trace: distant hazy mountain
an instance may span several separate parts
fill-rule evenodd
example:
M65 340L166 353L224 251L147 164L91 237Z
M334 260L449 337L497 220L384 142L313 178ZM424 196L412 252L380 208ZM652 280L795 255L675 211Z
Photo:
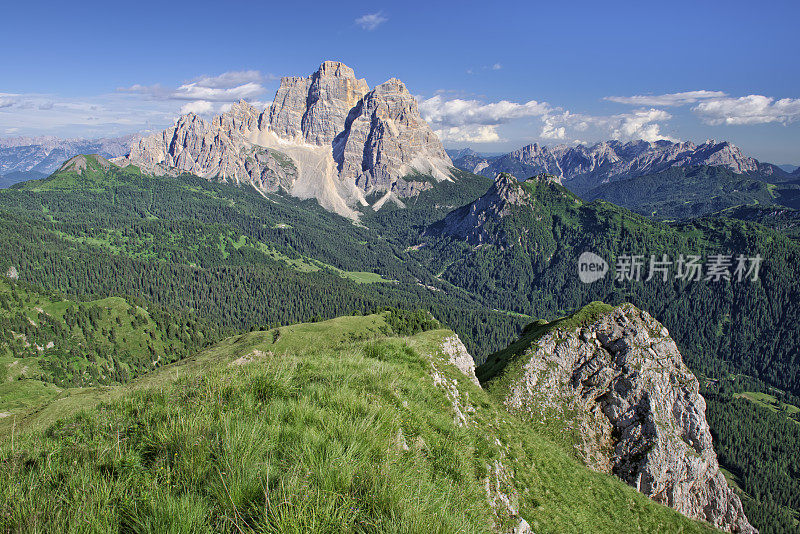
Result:
M17 171L4 175L0 175L0 189L6 188L17 183L25 181L43 178L43 177L48 176L44 173L33 171Z
M24 137L0 138L0 175L6 176L16 172L27 172L31 171L46 175L56 171L65 160L79 154L95 153L108 158L121 156L127 154L130 150L131 143L138 138L135 134L122 137L93 139L80 139L76 138L66 139L49 136L41 137Z
M492 177L501 172L508 172L521 177L528 177L543 172L563 176L565 186L578 193L582 193L603 183L655 173L674 167L704 165L725 167L736 173L759 177L771 181L787 180L790 176L777 166L759 161L743 154L739 148L727 142L708 141L698 146L690 142L675 143L668 141L636 141L625 143L618 141L604 141L591 146L579 145L575 146L559 145L551 148L533 144L502 156L491 158L481 158L470 155L454 160L454 164L462 169Z
M800 169L800 166L799 166L792 164L778 164L777 166L783 170L788 173L793 173L799 169Z

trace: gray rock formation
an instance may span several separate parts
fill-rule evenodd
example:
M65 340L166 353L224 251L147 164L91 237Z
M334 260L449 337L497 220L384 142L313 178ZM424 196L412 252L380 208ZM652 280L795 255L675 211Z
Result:
M364 79L357 79L352 69L339 62L325 61L312 76L283 78L272 105L262 113L245 102L240 102L210 123L192 114L182 116L173 127L140 141L121 164L133 163L152 173L188 172L207 178L252 185L264 193L282 190L300 198L316 198L323 207L349 217L357 217L356 207L368 205L368 197L377 210L389 200L402 207L401 198L415 195L438 181L451 179L452 163L439 140L419 114L416 101L400 81L392 79L370 91Z
M190 114L180 117L174 126L162 132L142 139L133 147L127 160L118 163L136 163L144 172L173 175L183 172L230 182L251 184L263 191L274 192L282 188L288 191L297 175L296 169L287 157L265 148L259 147L248 141L249 133L258 127L259 112L245 102L239 102L226 112L209 123L196 115Z
M629 178L662 171L671 167L698 165L724 166L738 173L780 178L787 174L775 166L744 155L739 148L727 142L718 143L710 140L700 145L687 142L674 143L667 141L634 141L627 143L616 141L601 142L591 146L580 145L576 146L560 145L550 148L536 144L529 145L505 155L493 158L476 158L471 154L455 160L456 165L469 171L492 177L500 172L509 172L525 177L542 172L563 176L565 186L577 192L617 179Z
M503 249L506 245L501 220L513 212L514 208L518 206L532 205L538 201L525 189L517 178L507 173L499 173L490 189L475 201L450 212L441 220L428 227L425 231L425 235L445 235L467 241L470 245L477 246L491 242ZM561 181L556 177L545 173L530 178L530 182L559 186ZM554 188L563 195L573 196L561 187Z
M337 162L340 175L355 182L358 187L368 193L375 191L395 191L401 196L412 196L417 190L429 187L431 182L403 179L411 174L432 176L438 181L449 179L449 168L452 164L438 138L420 116L416 101L401 81L394 78L376 87L366 95L351 112L344 129L334 143L334 158Z
M718 464L705 414L705 401L699 393L699 383L683 362L681 355L666 329L647 313L628 304L613 308L597 308L593 314L544 326L538 325L528 331L514 358L513 376L505 376L503 390L496 392L508 408L541 426L546 425L572 437L579 456L593 469L614 474L641 492L691 518L707 521L715 527L732 532L755 532L743 512L740 500L728 486Z
M356 79L354 71L342 63L326 60L315 73L307 77L283 77L281 83L268 114L266 127L282 138L299 141L321 146L331 144L334 138L345 129L345 121L350 111L369 90L367 83L364 79Z

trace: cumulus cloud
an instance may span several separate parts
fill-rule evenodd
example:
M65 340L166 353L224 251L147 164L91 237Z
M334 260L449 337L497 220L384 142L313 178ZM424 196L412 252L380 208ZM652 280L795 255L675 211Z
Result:
M389 20L388 17L384 16L382 12L376 12L378 13L366 14L355 19L354 22L363 29L369 31L373 31L381 25Z
M198 115L209 114L214 110L214 106L211 102L203 100L199 100L185 104L180 108L180 113L183 114L193 113Z
M721 91L698 90L685 92L671 93L660 95L609 96L603 99L608 101L638 106L659 106L663 107L687 105L696 103L703 100L726 97L728 95Z
M651 142L662 140L676 141L661 132L662 126L661 122L671 119L671 115L665 111L651 108L637 110L632 112L608 116L596 116L572 113L568 111L558 114L552 114L543 118L544 125L540 134L540 138L557 140L566 139L569 130L584 132L592 129L596 130L600 137L616 139L626 141L639 139Z
M712 125L741 125L775 123L788 124L800 119L800 99L785 98L779 100L761 95L750 95L745 97L735 98L722 98L700 103L692 109L698 114L705 123Z
M243 71L229 71L216 76L201 76L191 81L202 87L222 89L226 89L235 87L250 83L256 83L260 84L269 79L273 79L275 77L263 75L260 71L254 70L247 70Z
M498 70L502 69L502 65L500 63L496 63L491 66L492 70Z
M463 126L455 126L434 130L442 141L478 143L483 143L498 142L502 140L496 130L496 126L490 125L467 125Z
M261 84L249 82L235 87L227 88L223 88L205 87L196 83L185 84L177 88L171 95L171 99L182 100L194 100L201 99L210 101L227 102L257 97L263 94L265 90Z
M552 117L546 117L544 120L544 124L540 133L540 138L551 140L562 140L566 138L566 128L563 126L557 126L556 120Z
M486 125L496 126L517 118L540 116L547 114L551 109L547 103L532 100L525 103L517 103L504 100L492 103L483 103L477 100L454 99L446 100L440 95L420 100L420 111L425 120L435 125L447 126Z

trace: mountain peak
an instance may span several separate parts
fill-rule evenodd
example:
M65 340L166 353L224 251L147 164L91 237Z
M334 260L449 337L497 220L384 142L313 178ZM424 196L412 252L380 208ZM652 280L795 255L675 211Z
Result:
M323 207L348 217L357 218L354 206L367 206L366 196L390 192L399 197L412 196L441 180L452 180L452 164L439 139L420 115L416 100L400 80L393 78L371 90L365 80L356 78L354 70L339 61L324 61L314 73L305 77L283 77L270 108L261 113L245 101L239 101L209 124L193 114L181 117L173 128L142 140L131 150L128 160L151 172L188 172L200 176L251 184L265 193L281 189L300 198L316 198Z
M97 154L93 154L89 155L79 155L75 156L63 163L61 167L56 172L62 173L65 172L73 172L79 175L82 175L84 171L98 168L104 170L108 170L113 164L108 160Z
M532 200L531 195L517 178L509 173L499 173L486 193L473 202L448 213L445 218L430 226L425 231L425 235L446 235L467 241L470 245L477 246L497 239L494 226L513 211L514 207L530 204Z

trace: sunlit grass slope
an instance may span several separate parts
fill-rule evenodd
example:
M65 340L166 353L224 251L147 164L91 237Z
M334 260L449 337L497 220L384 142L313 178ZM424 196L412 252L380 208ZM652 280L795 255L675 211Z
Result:
M516 421L453 365L441 347L452 331L430 330L407 337L395 336L385 314L298 325L232 337L207 350L120 387L95 390L78 414L65 415L81 403L32 418L21 436L7 437L0 450L0 530L27 532L121 531L126 532L480 532L507 531L523 517L536 532L700 532L705 528L653 502L612 477L588 471L557 446ZM519 511L515 518L503 500Z

